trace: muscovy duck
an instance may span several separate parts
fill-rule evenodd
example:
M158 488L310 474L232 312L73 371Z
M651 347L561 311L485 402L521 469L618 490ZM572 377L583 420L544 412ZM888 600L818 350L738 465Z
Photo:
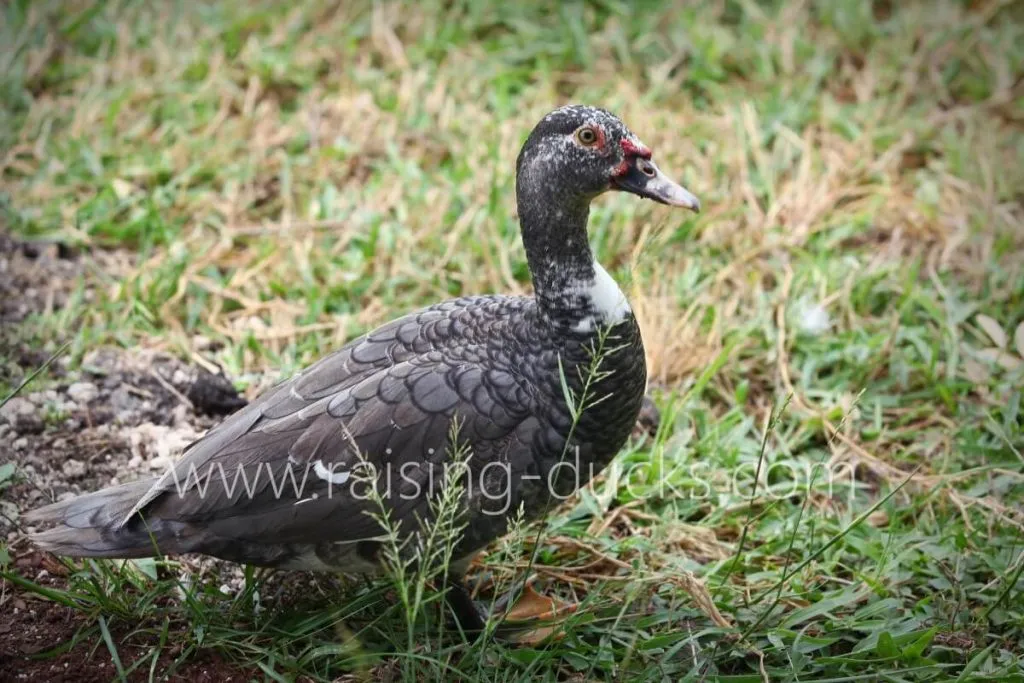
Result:
M32 537L37 545L56 554L79 557L134 558L164 554L200 553L242 563L290 569L374 573L382 569L382 530L378 516L382 502L402 533L418 533L431 518L447 469L458 456L466 465L460 517L464 527L447 571L448 603L466 632L479 632L484 623L461 582L470 560L481 548L506 532L510 517L520 508L532 519L585 483L611 461L630 435L645 395L646 369L640 331L624 294L592 254L586 235L590 202L607 190L621 191L699 212L699 200L657 169L649 149L617 117L597 107L564 106L544 116L528 137L517 159L516 196L523 243L534 286L534 296L473 295L440 303L398 318L353 341L270 390L198 439L163 476L104 489L30 512L26 521L57 525Z

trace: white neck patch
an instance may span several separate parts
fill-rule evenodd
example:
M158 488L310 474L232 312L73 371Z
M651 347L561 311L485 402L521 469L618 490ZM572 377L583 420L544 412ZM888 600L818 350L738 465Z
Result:
M632 312L625 295L615 281L603 267L595 260L593 263L594 275L593 281L589 283L580 283L580 292L590 303L594 314L585 316L574 326L574 330L583 332L592 331L598 323L617 323L623 320Z

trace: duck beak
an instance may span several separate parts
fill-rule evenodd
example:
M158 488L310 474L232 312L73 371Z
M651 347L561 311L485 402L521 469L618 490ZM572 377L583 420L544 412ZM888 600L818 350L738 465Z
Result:
M696 196L669 178L649 159L637 157L633 163L628 164L626 172L612 178L611 183L613 189L624 191L665 204L689 209L697 213L700 213L700 202Z

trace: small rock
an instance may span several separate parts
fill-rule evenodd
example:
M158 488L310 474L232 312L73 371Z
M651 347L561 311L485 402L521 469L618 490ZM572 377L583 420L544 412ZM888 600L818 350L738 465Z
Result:
M20 397L14 397L0 409L0 418L4 419L17 434L33 434L41 432L45 426L36 406L28 399Z
M165 470L169 468L173 462L172 458L165 456L158 456L149 461L149 468L156 471Z
M69 386L66 393L73 400L81 405L87 404L94 400L99 395L99 391L96 385L91 382L83 382L74 382Z
M84 462L74 459L70 459L65 462L62 467L62 470L65 476L69 478L76 478L84 476L87 470Z
M143 423L129 433L129 441L133 455L138 456L143 459L148 459L148 466L152 469L165 469L169 467L186 447L201 435L188 425L176 428L151 423Z
M28 446L28 441L26 437L20 437L13 442L12 447L16 450L25 450Z
M57 402L60 398L58 394L55 390L50 389L32 393L26 396L26 399L37 406L45 406Z
M189 416L189 409L185 404L179 403L172 411L172 417L171 424L175 426L181 426L190 427Z
M0 416L9 422L14 424L19 417L35 414L36 408L30 400L20 397L14 397L7 402L0 410Z
M179 388L186 387L191 384L191 379L190 375L180 368L174 370L171 380L170 380L172 384Z
M17 520L20 515L19 507L12 502L8 501L0 500L0 513L8 520Z

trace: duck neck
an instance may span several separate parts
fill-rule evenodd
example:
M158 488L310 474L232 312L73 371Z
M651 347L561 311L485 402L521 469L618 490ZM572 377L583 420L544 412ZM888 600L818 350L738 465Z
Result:
M538 307L546 323L560 329L576 332L593 332L600 326L619 322L631 314L626 298L618 286L603 268L595 261L587 240L587 225L589 213L589 199L574 201L553 197L553 192L525 189L517 192L518 208L523 240Z

